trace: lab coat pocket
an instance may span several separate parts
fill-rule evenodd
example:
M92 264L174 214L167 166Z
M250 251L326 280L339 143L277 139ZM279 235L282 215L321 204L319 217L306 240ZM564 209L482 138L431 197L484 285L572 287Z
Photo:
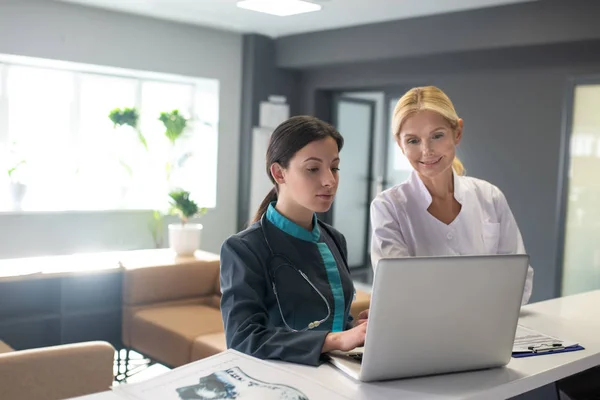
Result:
M484 246L484 250L486 254L497 254L499 245L500 227L500 223L484 223L482 227L482 237Z

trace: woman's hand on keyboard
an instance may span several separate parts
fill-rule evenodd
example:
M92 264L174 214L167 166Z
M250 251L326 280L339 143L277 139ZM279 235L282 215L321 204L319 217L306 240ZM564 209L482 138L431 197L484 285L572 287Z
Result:
M341 332L333 332L328 334L325 340L322 350L323 353L335 350L345 351L349 351L364 345L367 327L367 322L358 325L351 329Z
M361 311L358 315L358 317L354 324L355 327L367 322L369 313L369 309L368 309Z

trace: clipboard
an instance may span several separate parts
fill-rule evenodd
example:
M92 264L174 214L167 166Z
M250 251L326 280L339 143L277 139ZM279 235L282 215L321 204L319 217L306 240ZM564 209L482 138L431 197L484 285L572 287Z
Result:
M573 345L575 346L564 347L560 347L555 349L549 348L542 351L538 351L534 350L527 352L513 352L512 355L513 358L521 358L553 354L585 350L585 348L580 345Z
M525 326L518 325L515 336L515 341L513 347L512 357L517 358L530 357L534 356L552 354L576 351L585 349L579 343L541 333Z

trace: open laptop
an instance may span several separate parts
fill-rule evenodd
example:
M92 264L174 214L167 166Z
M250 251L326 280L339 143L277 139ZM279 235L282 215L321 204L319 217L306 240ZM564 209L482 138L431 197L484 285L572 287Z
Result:
M505 366L510 360L519 314L529 260L529 255L486 255L478 256L417 257L380 260L376 269L371 300L365 346L350 352L330 352L329 359L332 364L357 380L366 381L393 379Z

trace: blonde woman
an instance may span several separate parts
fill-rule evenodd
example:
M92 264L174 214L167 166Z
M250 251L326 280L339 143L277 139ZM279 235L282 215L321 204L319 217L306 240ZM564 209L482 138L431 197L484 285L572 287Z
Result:
M451 101L446 94L435 86L412 88L398 101L393 114L392 128L398 145L414 169L406 181L379 194L371 203L371 220L373 231L371 246L372 265L374 269L380 259L417 256L503 254L517 254L526 253L519 229L503 193L491 183L464 175L463 165L456 156L456 147L462 139L463 121L458 116ZM528 303L532 291L533 269L529 267L522 303Z

